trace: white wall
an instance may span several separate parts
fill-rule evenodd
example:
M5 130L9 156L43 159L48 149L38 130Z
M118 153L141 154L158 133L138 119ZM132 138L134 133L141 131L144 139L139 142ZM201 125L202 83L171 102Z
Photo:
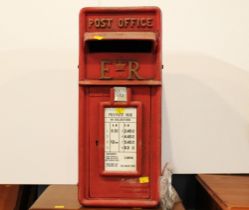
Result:
M249 17L249 0L225 0L153 1L116 1L112 0L104 1L35 0L9 1L0 0L0 167L0 183L34 183L38 184L57 183L77 183L77 106L78 100L77 96L78 30L78 13L81 7L90 6L159 5L163 11L164 43L164 67L163 124L163 163L167 160L172 163L176 173L249 173L249 29L248 25Z

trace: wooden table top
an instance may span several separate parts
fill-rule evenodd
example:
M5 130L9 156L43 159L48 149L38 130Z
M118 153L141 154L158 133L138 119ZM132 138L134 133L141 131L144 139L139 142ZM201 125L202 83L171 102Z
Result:
M199 175L198 174L197 179L204 188L222 209L227 210L233 209L234 210L244 210L249 209L249 175L206 175L202 174L204 175Z
M17 203L19 190L19 185L0 185L0 210L14 210Z
M75 185L52 185L48 187L38 199L32 206L29 210L53 210L57 209L72 210L93 210L98 209L105 210L109 209L116 210L121 208L97 208L89 207L91 208L83 207L81 206L78 201L77 196L77 186ZM181 203L177 203L175 206L174 210L184 210L184 209ZM133 208L131 208L122 208L122 210L129 210Z

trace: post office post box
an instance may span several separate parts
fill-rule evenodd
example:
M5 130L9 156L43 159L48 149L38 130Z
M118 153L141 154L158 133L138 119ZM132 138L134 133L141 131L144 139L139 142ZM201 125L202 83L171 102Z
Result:
M159 186L161 151L161 75L162 68L161 57L161 13L158 7L125 7L123 8L83 8L80 13L79 24L79 153L79 199L82 204L88 206L152 207L159 204Z

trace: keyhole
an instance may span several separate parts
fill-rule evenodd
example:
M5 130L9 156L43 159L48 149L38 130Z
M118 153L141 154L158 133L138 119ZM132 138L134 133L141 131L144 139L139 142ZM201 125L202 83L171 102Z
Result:
M98 146L99 142L100 141L96 140L96 146Z

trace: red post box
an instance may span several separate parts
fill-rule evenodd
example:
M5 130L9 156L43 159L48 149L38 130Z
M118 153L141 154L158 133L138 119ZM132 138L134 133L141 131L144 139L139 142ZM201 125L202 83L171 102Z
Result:
M125 7L123 8L83 8L80 13L79 24L80 35L79 40L79 199L82 204L88 206L151 207L159 204L159 186L161 151L161 72L162 68L161 59L161 14L159 8L153 7Z

